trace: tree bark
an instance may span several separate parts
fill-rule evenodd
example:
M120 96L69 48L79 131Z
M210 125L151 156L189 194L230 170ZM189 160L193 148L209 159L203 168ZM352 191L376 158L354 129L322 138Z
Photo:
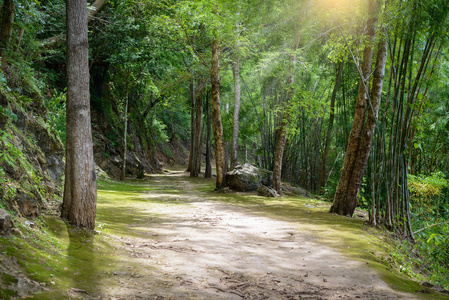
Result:
M376 126L380 102L387 55L387 45L386 41L383 37L379 43L371 97L372 108L369 108L367 96L368 91L365 90L365 86L368 87L373 57L373 51L368 43L364 51L364 58L362 70L363 77L360 82L355 114L352 128L345 157L340 179L330 212L340 214L338 215L352 216L357 204L357 199L370 153L372 137ZM375 36L374 25L375 20L372 17L368 22L368 35L373 40ZM368 109L368 118L365 125L365 116ZM363 79L366 83L363 87Z
M11 38L13 30L14 17L15 11L15 3L11 0L5 0L2 7L2 14L0 32L0 51L1 61L0 70L3 70L6 65L7 55L7 51Z
M211 78L212 92L212 113L213 129L215 144L216 168L217 177L216 184L216 189L222 189L225 185L225 180L223 171L224 167L225 159L224 155L223 134L223 130L221 118L220 99L220 51L219 42L216 38L212 44Z
M325 187L327 174L326 169L327 159L329 151L330 142L332 130L333 129L334 117L335 105L336 95L340 86L341 80L342 78L343 62L340 61L337 73L336 80L333 91L331 99L330 108L330 113L328 126L326 135L325 146L323 153L321 162L320 183L320 193L322 192L321 188Z
M198 82L197 89L195 93L195 112L193 136L191 151L192 160L191 164L190 177L198 177L201 172L201 146L202 128L203 102L203 93L205 82Z
M282 122L281 126L278 131L276 146L275 151L273 170L273 187L279 195L281 193L281 180L282 166L283 154L286 142L287 134L287 129L288 121L289 117L288 112L285 112Z
M95 224L97 193L97 184L94 166L90 110L89 79L88 50L87 11L87 0L66 0L67 20L67 107L66 111L67 117L66 157L65 180L63 201L61 217L74 226L85 227L91 230L95 229Z
M210 178L212 177L211 156L210 158L211 148L211 115L210 96L211 94L210 89L207 89L206 98L206 116L207 120L206 141L206 162L205 173L204 177L206 178Z
M230 169L233 170L238 163L238 150L239 128L239 119L240 109L241 95L240 80L239 59L237 56L233 64L234 88L234 101L233 124L232 142L231 147Z

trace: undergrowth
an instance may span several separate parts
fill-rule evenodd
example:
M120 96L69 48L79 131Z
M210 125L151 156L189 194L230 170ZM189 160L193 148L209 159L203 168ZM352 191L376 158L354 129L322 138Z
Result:
M411 198L412 228L414 232L415 241L403 240L399 243L396 243L396 247L391 254L395 260L397 269L406 274L419 281L427 281L434 285L440 286L449 291L449 191L449 182L440 171L427 176L422 175L418 176L409 175L409 187Z

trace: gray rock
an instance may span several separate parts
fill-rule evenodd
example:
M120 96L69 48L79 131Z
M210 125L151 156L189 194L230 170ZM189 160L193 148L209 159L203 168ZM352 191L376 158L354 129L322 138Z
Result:
M0 209L0 234L2 235L8 233L13 227L14 226L12 221L11 216L6 210L2 209Z
M247 164L236 166L234 170L231 171L226 174L226 180L227 184L231 189L239 191L256 191L259 186L263 185L268 186L272 186L273 175L271 171L260 169L250 164L246 163Z
M279 197L279 195L273 188L266 186L262 185L257 188L257 192L258 196L269 197Z
M59 186L62 182L62 177L64 174L65 167L64 158L65 153L64 146L60 140L47 128L43 126L36 121L32 118L28 118L26 126L26 131L31 131L34 135L37 141L37 145L41 150L45 157L45 162L46 162L44 167L47 171L49 175Z
M97 179L106 179L110 177L107 174L100 166L96 165L95 166L95 172Z
M38 217L40 214L37 200L29 194L25 192L20 189L17 190L16 199L17 203L19 210L19 211L22 216L34 218Z
M283 185L285 186L282 186L282 194L289 196L299 196L309 198L315 198L311 193L304 189L300 187L295 187L287 185Z

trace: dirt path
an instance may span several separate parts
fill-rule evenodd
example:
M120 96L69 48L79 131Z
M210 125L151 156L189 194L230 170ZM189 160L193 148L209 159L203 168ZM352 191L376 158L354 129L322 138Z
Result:
M316 241L311 234L298 227L297 223L271 218L245 207L224 203L208 198L209 192L199 190L197 184L178 173L172 173L165 176L152 176L150 182L157 190L145 192L127 192L128 201L134 206L133 210L122 202L102 204L112 194L100 193L99 202L99 220L107 222L103 235L116 249L110 268L102 272L96 285L98 289L87 296L81 295L77 289L72 289L68 295L73 298L98 299L365 299L418 299L419 294L407 294L392 290L367 263L347 258L335 250ZM124 230L122 224L113 224L123 222L125 217L130 221ZM107 210L112 210L116 219L106 216ZM180 195L176 190L185 191Z

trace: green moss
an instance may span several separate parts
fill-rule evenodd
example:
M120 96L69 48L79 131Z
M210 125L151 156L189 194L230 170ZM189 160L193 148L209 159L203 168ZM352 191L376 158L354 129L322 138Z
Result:
M113 272L120 263L115 249L104 236L91 233L81 229L74 228L65 224L57 217L48 217L37 220L39 230L18 226L23 233L23 237L7 238L0 238L1 244L0 248L4 255L16 258L20 266L30 278L36 281L45 283L47 287L50 287L49 291L40 294L39 299L65 299L67 289L71 287L82 287L93 295L98 289L100 278L105 278L104 274ZM1 297L0 299L10 299Z
M0 273L0 277L1 277L3 283L8 286L19 283L18 282L18 279L15 277L9 274L4 273Z
M8 289L0 289L0 299L10 299L15 296L17 296L18 293L16 291Z

